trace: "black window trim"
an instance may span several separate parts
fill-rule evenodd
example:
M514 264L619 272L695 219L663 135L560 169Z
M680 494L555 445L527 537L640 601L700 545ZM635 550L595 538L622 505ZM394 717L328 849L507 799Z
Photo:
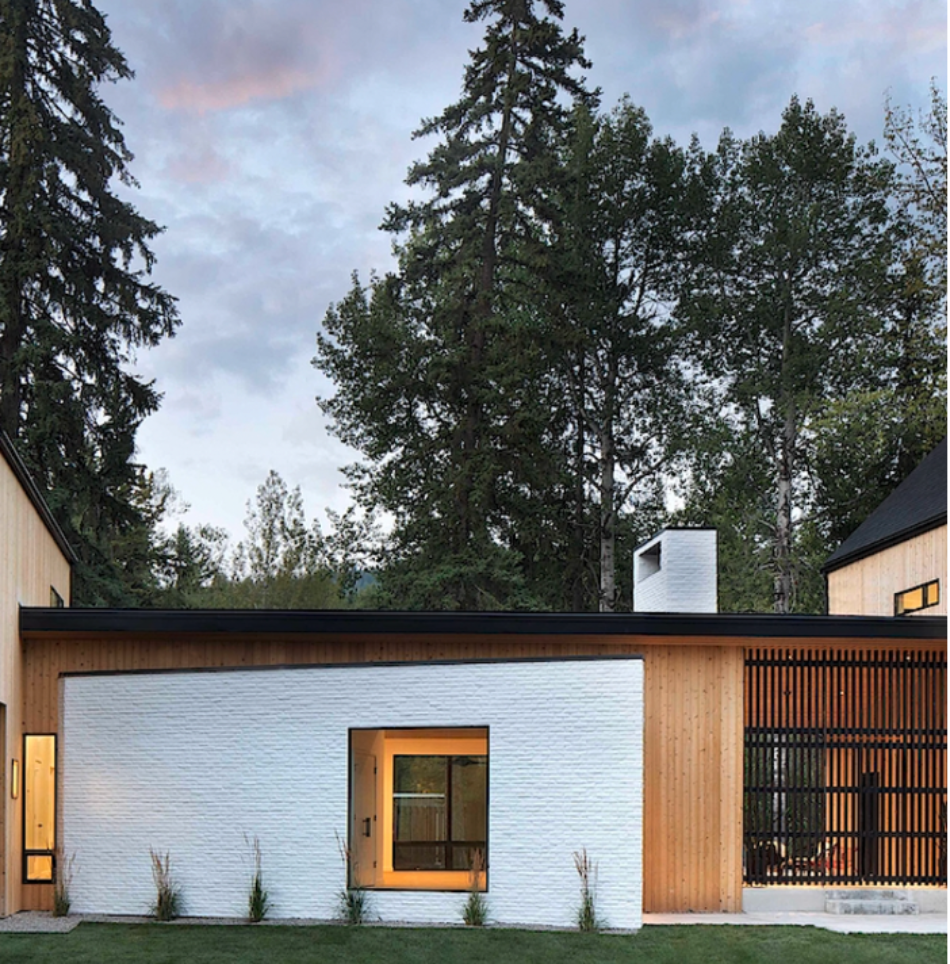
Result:
M483 754L415 754L409 753L393 754L394 782L396 760L400 758L433 757L446 759L446 773L445 814L446 837L445 841L396 841L395 836L395 805L393 810L394 818L392 849L393 872L423 873L458 872L457 868L451 866L453 849L460 846L482 847L486 868L488 861L487 820L487 796L488 753ZM452 761L463 757L470 757L484 760L486 769L486 839L482 841L455 840L451 837L452 819L452 802L453 792L452 773L454 766ZM397 867L397 855L399 847L422 846L441 846L444 852L444 868L418 867ZM393 800L395 804L396 791L394 787L393 792Z
M353 789L352 770L353 748L353 735L357 732L385 731L389 733L427 731L482 731L485 735L488 764L486 775L486 826L484 886L481 892L488 893L490 889L490 869L488 859L491 835L491 727L486 724L408 725L395 726L384 725L348 727L347 780L347 846L352 848L353 842L349 836L352 826ZM418 893L422 892L467 893L469 886L438 886L437 881L440 876L461 873L456 871L427 870L423 871L401 871L393 873L418 873L433 877L433 886L389 886L377 884L365 889L392 892ZM351 886L351 880L347 876L347 887Z
M939 605L940 601L940 581L938 577L909 588L894 593L894 615L898 617L906 615ZM903 597L918 590L922 590L922 605L917 607L900 609L899 604L899 600ZM932 603L926 603L927 594L926 589L931 586L937 586L937 599Z
M59 831L58 796L59 770L59 743L58 734L54 732L23 733L22 757L23 761L21 781L21 826L23 847L21 876L23 885L44 885L55 884L57 864L56 857ZM28 778L28 769L27 740L34 737L53 737L54 764L53 801L54 825L53 850L26 849L27 792ZM49 878L31 878L28 873L29 857L50 857L51 874Z

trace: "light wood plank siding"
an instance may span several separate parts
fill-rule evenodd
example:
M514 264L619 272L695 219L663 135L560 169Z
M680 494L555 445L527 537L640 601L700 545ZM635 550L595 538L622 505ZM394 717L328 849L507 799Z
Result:
M67 635L26 634L26 684L29 691L25 724L31 732L57 732L59 679L61 673L121 670L197 669L278 665L485 659L633 653L644 656L646 684L645 758L644 911L737 911L741 909L743 668L746 637L571 636L437 634L293 635L97 635L72 633ZM894 648L894 640L809 640L814 647ZM51 904L51 887L31 884L23 906L46 910ZM778 647L803 645L800 639L769 640ZM622 815L618 817L618 846L623 846ZM609 860L609 855L594 855L595 860Z
M53 586L64 599L69 599L71 568L4 457L0 457L0 578L0 702L6 706L6 722L2 742L2 777L0 783L3 818L0 822L0 913L13 913L21 907L20 864L22 832L21 799L11 800L8 785L13 759L20 759L22 776L23 719L22 708L24 704L23 663L18 622L18 605L45 606L50 605L50 590Z
M948 561L947 524L934 529L836 570L828 573L828 585L829 615L894 615L894 594L936 579L940 582L940 604L919 612L923 615L947 615L947 585Z

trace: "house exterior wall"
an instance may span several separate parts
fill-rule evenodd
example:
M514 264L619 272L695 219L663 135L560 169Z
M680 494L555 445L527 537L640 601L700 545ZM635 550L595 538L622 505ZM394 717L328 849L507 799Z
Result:
M828 573L828 607L830 615L894 615L894 594L936 579L940 582L940 604L920 611L918 615L947 615L948 567L947 524L936 528Z
M436 661L642 654L645 675L644 796L644 912L742 910L742 824L743 666L745 647L766 645L774 648L855 649L946 649L946 642L854 637L774 637L765 642L742 636L681 636L613 635L406 634L392 633L285 635L254 633L238 635L191 634L75 633L27 635L25 685L31 694L24 718L26 733L59 732L59 675L103 671ZM51 909L53 889L47 884L23 887L23 909Z
M259 837L274 917L335 917L344 874L336 838L347 826L349 728L478 726L489 728L489 900L491 920L511 924L572 926L580 898L572 854L584 847L598 865L597 908L612 927L637 928L641 924L642 882L643 665L640 659L615 659L328 667L206 673L129 674L69 677L62 681L61 800L64 852L80 854L71 893L77 912L143 913L154 898L148 851L169 852L188 915L244 916L251 862L247 838ZM373 890L372 909L383 921L459 922L465 893Z
M70 566L6 460L0 455L0 605L0 703L3 707L0 723L0 742L3 752L0 776L0 915L18 910L21 902L19 857L22 837L22 786L20 799L11 799L9 783L13 759L23 765L23 652L19 636L18 605L49 606L50 590L53 586L66 601L70 597Z

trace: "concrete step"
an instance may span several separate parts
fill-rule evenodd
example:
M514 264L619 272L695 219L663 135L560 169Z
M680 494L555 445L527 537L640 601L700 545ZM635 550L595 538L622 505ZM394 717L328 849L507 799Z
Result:
M906 892L898 890L862 890L835 890L826 892L825 912L830 914L845 915L916 915L920 912L917 903L911 899Z

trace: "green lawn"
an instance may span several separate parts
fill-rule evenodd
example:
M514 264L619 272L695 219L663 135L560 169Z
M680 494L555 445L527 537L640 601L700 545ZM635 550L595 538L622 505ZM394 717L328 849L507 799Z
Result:
M634 935L591 935L575 933L500 930L352 928L340 927L289 927L83 924L67 935L0 934L0 964L226 964L478 964L681 964L906 964L946 964L947 942L946 935L840 935L809 927L651 926Z

